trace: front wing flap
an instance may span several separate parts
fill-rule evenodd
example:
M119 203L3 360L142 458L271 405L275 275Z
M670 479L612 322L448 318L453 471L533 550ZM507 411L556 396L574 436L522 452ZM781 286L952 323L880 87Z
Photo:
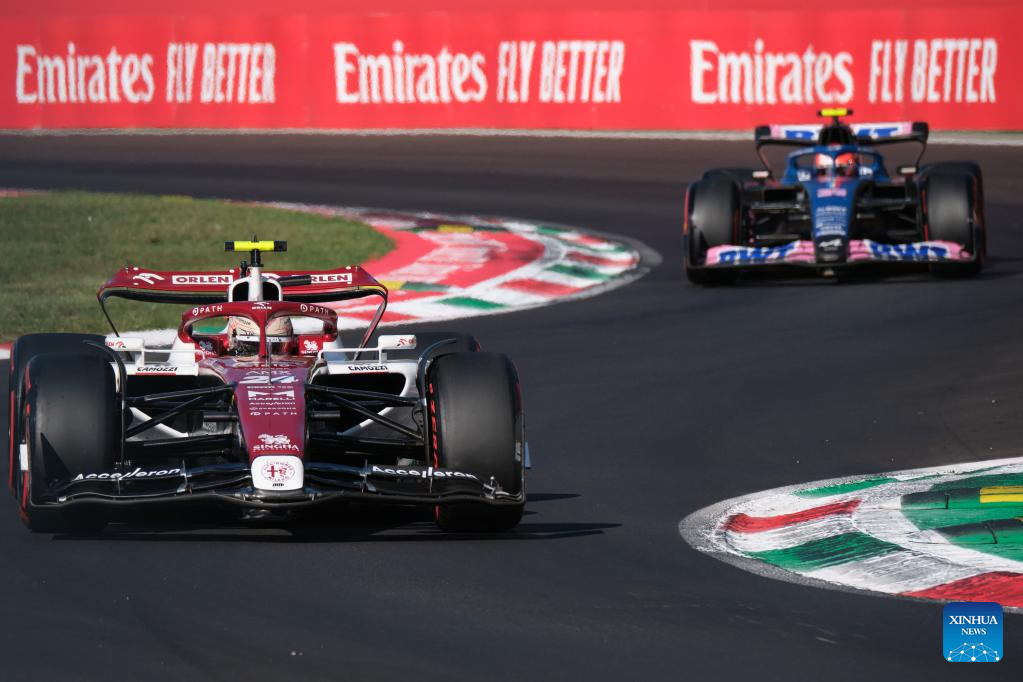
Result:
M430 506L464 502L475 502L494 505L521 504L523 495L506 493L492 482L468 473L425 466L366 465L361 467L323 462L307 462L304 467L304 480L301 489L284 491L259 489L254 486L248 464L229 463L187 467L183 464L147 469L139 467L78 475L70 480L55 481L50 484L47 506L85 505L126 507L164 503L217 502L238 506L267 509L301 508L327 502L345 500L407 506Z
M885 243L865 239L850 241L845 262L818 262L813 240L799 240L776 246L755 247L734 245L724 245L710 248L707 253L704 268L744 268L762 266L799 266L820 268L859 265L871 263L911 263L970 262L976 258L957 243L945 241L927 241L897 244Z

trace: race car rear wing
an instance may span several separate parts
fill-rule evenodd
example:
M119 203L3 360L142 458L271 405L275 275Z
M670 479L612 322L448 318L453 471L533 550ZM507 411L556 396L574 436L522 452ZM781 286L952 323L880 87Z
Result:
M117 335L117 330L107 311L105 303L108 298L115 297L146 302L194 305L229 302L230 294L245 276L239 268L216 271L172 272L127 266L117 272L97 291L97 298L104 315ZM387 288L359 266L348 266L332 270L314 271L262 271L266 291L272 291L274 295L264 297L271 300L281 297L285 300L306 303L330 303L372 296L381 297L381 303L364 338L364 343L368 340L386 309L388 293Z
M238 267L220 271L180 272L155 271L143 268L127 266L120 270L98 290L97 297L101 302L112 296L129 299L160 303L206 304L228 302L228 288L243 276ZM333 302L387 293L386 288L359 266L348 266L334 270L314 271L289 271L261 272L264 278L278 283L288 290L284 300L311 303Z
M929 127L927 122L912 122L861 123L849 125L854 137L854 143L865 146L875 146L906 143L916 143L922 145L915 164L918 165L925 151L929 133ZM756 151L765 168L770 169L770 165L761 149L766 146L784 146L811 147L818 144L825 124L798 124L796 125L762 125L755 128Z
M860 123L850 125L857 144L874 146L910 142L926 144L929 134L929 125L925 122L891 122L887 123ZM758 147L765 145L812 146L817 144L823 124L798 124L796 125L762 125L755 128L755 140Z

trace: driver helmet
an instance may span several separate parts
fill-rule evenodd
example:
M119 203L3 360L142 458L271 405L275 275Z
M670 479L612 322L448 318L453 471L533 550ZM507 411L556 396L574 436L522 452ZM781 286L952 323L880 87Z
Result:
M260 332L257 323L249 318L240 316L232 316L229 320L227 328L227 349L231 354L244 356L258 355L259 351ZM268 322L266 329L267 340L271 354L284 354L293 352L297 345L292 324L290 318L286 316L280 316L272 319Z
M818 176L822 176L827 175L834 166L835 162L834 158L828 154L822 153L818 153L814 155L814 167Z
M858 163L857 154L850 152L838 154L835 160L836 170L836 174L848 177L855 176L858 172Z

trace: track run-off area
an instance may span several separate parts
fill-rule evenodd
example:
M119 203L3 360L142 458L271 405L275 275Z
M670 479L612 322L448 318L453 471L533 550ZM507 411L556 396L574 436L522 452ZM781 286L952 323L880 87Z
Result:
M0 576L8 656L0 666L3 679L112 675L149 679L203 678L416 679L675 679L679 678L854 679L866 671L885 678L928 680L947 674L941 650L942 594L923 599L891 598L849 576L844 590L826 589L820 575L770 579L794 568L731 554L745 571L694 549L678 535L680 520L725 501L715 519L761 519L817 509L819 523L862 523L871 510L897 511L907 520L902 545L889 530L867 527L878 555L858 559L884 561L918 544L988 557L985 573L1005 573L1012 558L992 551L1011 530L984 518L948 514L974 492L980 513L992 495L1012 495L1014 458L1023 454L1023 234L1018 147L933 145L924 160L978 159L985 173L991 266L979 280L937 280L924 273L852 281L759 279L727 288L699 289L685 283L681 265L682 191L709 166L754 166L753 143L724 141L454 137L134 136L0 137L0 187L161 193L322 206L360 206L415 215L474 216L617 235L650 247L662 259L636 282L570 303L410 327L471 331L486 348L512 356L521 376L532 460L526 517L516 531L500 536L445 536L415 513L360 513L285 526L241 526L184 518L121 523L94 537L35 536L22 529L11 500L0 503ZM988 676L1017 680L1023 673L1023 619L1006 612L1004 660L985 669ZM799 492L881 478L892 479L816 498ZM942 487L953 470L967 481L955 494ZM832 553L816 571L843 572ZM893 595L935 588L937 584L886 590ZM950 569L942 586L971 578ZM842 504L856 509L828 514L820 508ZM749 544L753 553L787 549Z

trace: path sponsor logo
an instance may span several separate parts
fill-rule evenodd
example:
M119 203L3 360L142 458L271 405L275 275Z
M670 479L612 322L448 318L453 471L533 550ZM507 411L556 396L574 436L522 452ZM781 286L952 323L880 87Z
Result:
M950 662L999 662L1003 656L1003 608L996 602L952 602L945 606L943 612L943 657Z

